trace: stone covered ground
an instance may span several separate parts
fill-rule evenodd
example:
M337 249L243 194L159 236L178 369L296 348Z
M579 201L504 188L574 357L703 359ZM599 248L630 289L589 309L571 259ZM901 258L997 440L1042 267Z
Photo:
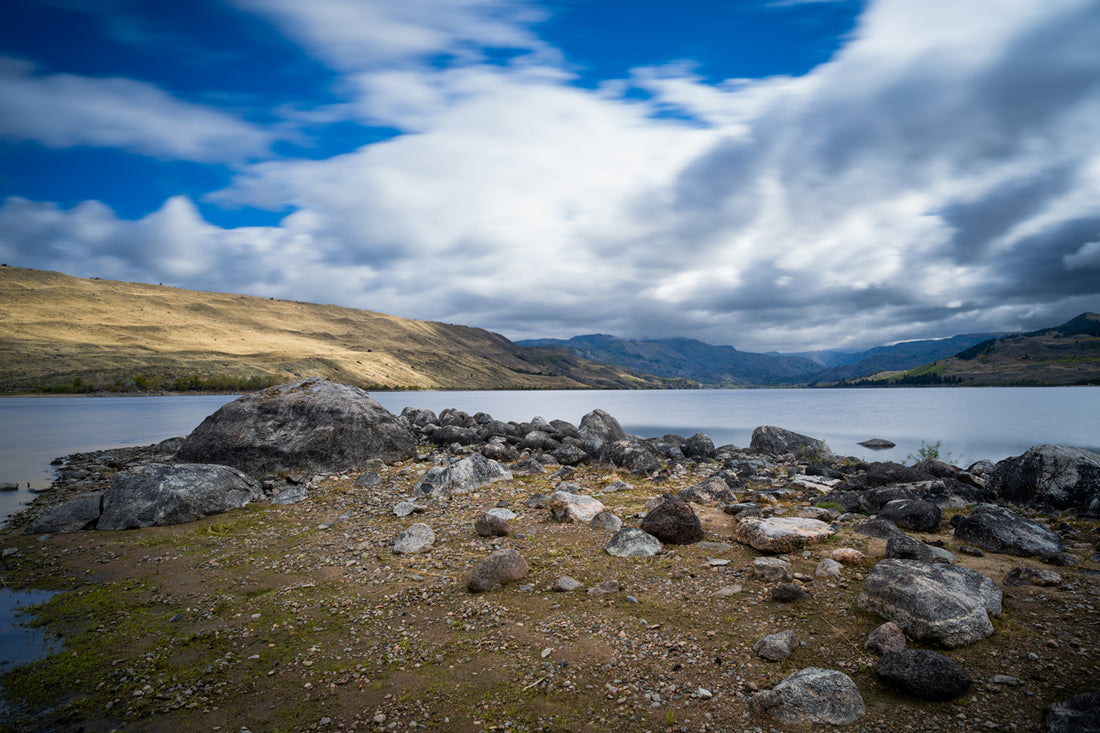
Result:
M22 533L27 517L0 535L4 585L64 590L25 618L59 636L64 644L49 658L10 671L0 679L7 702L4 730L254 731L347 730L760 731L787 729L750 711L747 698L807 666L842 671L858 685L867 713L845 731L1029 731L1042 729L1045 706L1096 689L1100 676L1100 574L1096 520L1030 515L1060 531L1076 564L1058 567L988 551L980 558L960 553L948 519L966 509L947 509L942 531L908 534L943 547L999 584L1017 566L1054 570L1062 577L1059 585L1003 585L1003 610L989 638L945 652L975 680L966 694L945 702L920 701L878 681L864 641L885 620L856 606L862 581L885 552L885 542L854 532L854 518L829 538L787 556L808 598L787 604L773 601L770 583L753 572L752 560L765 555L732 539L738 520L714 507L694 505L706 534L702 540L646 558L616 558L603 551L612 530L553 520L547 508L528 505L533 494L549 495L564 478L582 487L631 527L649 499L699 483L722 467L718 461L693 460L648 479L605 465L514 478L447 499L413 498L416 481L446 453L422 444L418 458L376 467L381 483L357 487L358 472L310 477L308 497L295 504L253 503L241 509L176 526L44 536ZM790 488L776 500L757 495L766 515L793 515L821 498L820 492L792 481L802 467L780 461L755 474L739 500L759 490ZM471 569L497 548L515 548L530 566L526 577L483 594L466 590ZM761 636L792 629L800 643L785 661L769 663L751 650ZM430 549L405 556L391 552L395 537L415 521L430 525L436 537ZM479 514L497 506L513 510L509 537L481 538L472 527ZM862 551L864 559L843 565L838 577L815 577L818 562L842 546ZM106 467L103 478L142 453L126 450L74 459ZM425 511L399 518L392 507L412 497ZM583 586L568 592L550 590L562 575L577 579ZM603 581L617 581L618 591L589 593Z

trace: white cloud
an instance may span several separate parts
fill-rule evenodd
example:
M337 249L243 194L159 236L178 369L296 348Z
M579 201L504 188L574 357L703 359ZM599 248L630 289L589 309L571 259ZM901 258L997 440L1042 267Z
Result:
M804 76L707 84L686 66L647 68L593 91L575 87L553 52L531 34L524 16L490 0L389 2L238 0L241 5L265 14L316 55L342 71L347 103L365 121L396 126L407 133L327 160L271 160L247 166L209 202L293 211L278 226L224 230L203 221L189 200L175 199L139 222L125 222L94 201L69 210L10 198L0 211L0 250L10 262L112 268L96 274L323 301L492 328L513 337L566 336L595 331L645 337L681 335L758 350L859 346L969 331L1042 326L1100 304L1094 239L1100 227L1100 59L1095 52L1100 15L1088 0L989 0L985 2L882 0L869 4L854 35L833 60ZM529 51L523 60L499 67L480 62L484 46ZM629 100L623 92L632 85L651 92L647 101ZM424 59L449 53L454 63L434 69Z
M52 149L79 146L111 147L158 158L207 162L235 162L264 154L272 141L271 135L244 121L214 109L176 99L153 85L125 78L96 78L65 74L38 74L32 64L17 59L0 58L0 94L4 108L0 118L0 139L37 142Z

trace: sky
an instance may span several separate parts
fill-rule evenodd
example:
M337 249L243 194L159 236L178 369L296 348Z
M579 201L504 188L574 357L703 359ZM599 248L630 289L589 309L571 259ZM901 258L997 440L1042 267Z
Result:
M486 328L516 340L604 333L631 338L687 337L752 351L860 348L912 339L1046 327L1100 306L1100 2L1092 0L188 0L7 0L0 30L0 262L76 275L325 303Z

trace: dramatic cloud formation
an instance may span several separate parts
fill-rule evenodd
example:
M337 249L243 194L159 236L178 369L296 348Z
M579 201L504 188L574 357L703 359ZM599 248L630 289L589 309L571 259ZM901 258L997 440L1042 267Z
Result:
M1042 327L1100 307L1100 10L1091 0L870 1L834 58L803 75L709 81L690 60L636 67L629 76L581 86L567 56L538 32L554 6L491 0L407 0L401 3L342 0L234 0L237 7L266 21L334 73L339 105L299 105L267 130L218 109L177 100L144 81L44 73L16 61L0 67L0 87L19 114L1 116L0 135L50 146L111 146L153 157L226 163L234 171L228 184L195 201L178 196L135 222L92 200L68 207L11 196L0 209L0 254L7 262L91 275L304 299L486 327L516 338L602 332L635 337L687 336L759 351L856 346L963 332ZM377 140L311 159L264 152L310 116L389 130ZM224 228L205 221L198 207L275 211L278 225ZM783 2L765 12L796 12L803 3Z

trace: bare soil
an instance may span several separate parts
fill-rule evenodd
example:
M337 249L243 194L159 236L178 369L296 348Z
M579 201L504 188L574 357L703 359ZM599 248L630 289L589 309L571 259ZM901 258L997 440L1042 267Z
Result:
M588 526L558 523L525 503L534 493L550 494L558 480L549 476L519 478L446 501L421 500L426 512L399 519L391 511L429 464L407 463L384 468L381 488L355 489L352 474L323 478L305 501L289 506L263 504L175 527L38 537L9 530L0 536L2 547L19 549L0 565L7 586L65 589L26 618L65 639L62 651L0 677L11 711L2 730L167 731L431 730L448 731L770 731L784 728L752 714L746 703L752 690L770 688L794 671L811 666L840 670L857 682L868 712L847 731L1031 731L1040 729L1045 706L1100 686L1100 564L1094 561L1097 522L1063 518L1072 528L1069 551L1080 563L1057 569L1062 585L1005 587L1004 610L993 636L964 648L945 651L976 679L968 694L951 702L928 703L895 692L877 681L864 641L883 620L857 608L861 579L884 553L884 543L844 530L790 559L810 598L789 605L770 601L770 585L752 575L751 560L761 554L731 540L735 519L710 508L698 508L707 535L703 543L670 547L652 559L615 559L602 550L611 533ZM582 468L572 477L632 526L648 498L695 483L715 468L702 464L686 474L655 482L596 468ZM469 570L497 546L517 549L531 566L527 578L480 595L465 590ZM475 535L472 522L481 511L505 502L516 513L511 537L489 540ZM785 662L766 662L750 650L760 636L792 628L803 643ZM420 520L437 534L431 551L396 557L389 548L399 531ZM979 558L959 554L959 562L1001 582L1011 568L1040 562L990 553ZM864 563L845 566L840 580L814 578L816 563L838 546L864 551ZM556 578L571 575L587 587L617 579L622 591L605 595L548 590ZM958 554L958 542L947 532L924 537ZM602 493L620 477L635 486L630 492ZM769 509L791 514L812 496ZM993 683L995 674L1016 677L1019 687ZM742 590L723 597L715 592L737 584Z

